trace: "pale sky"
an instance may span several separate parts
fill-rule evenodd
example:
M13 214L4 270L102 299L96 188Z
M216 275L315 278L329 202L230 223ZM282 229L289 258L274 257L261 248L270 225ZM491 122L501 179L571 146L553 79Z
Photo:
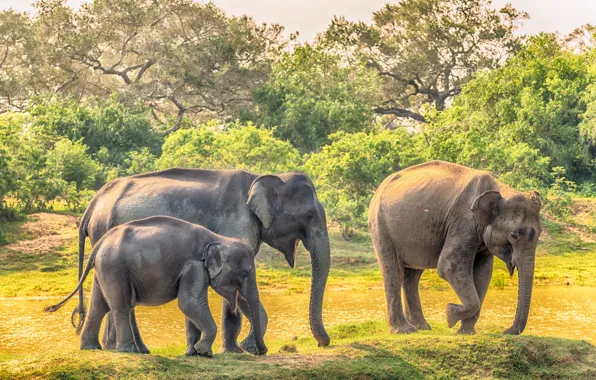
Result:
M300 32L300 41L308 41L313 39L317 33L324 31L334 15L342 15L351 20L371 21L372 12L381 8L388 0L232 0L215 0L214 3L231 15L237 15L246 14L254 17L257 22L278 23L284 25L287 32ZM596 24L596 0L493 0L493 6L499 7L508 2L512 3L515 8L528 12L531 18L525 22L521 33L535 34L542 31L567 34L576 28L587 23ZM0 9L14 8L16 10L32 10L32 1L26 0L0 0ZM85 0L67 0L72 7L78 7Z

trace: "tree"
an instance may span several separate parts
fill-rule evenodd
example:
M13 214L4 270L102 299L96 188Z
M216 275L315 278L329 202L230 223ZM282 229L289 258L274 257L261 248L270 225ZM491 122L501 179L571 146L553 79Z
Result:
M429 158L440 158L474 167L487 169L501 176L504 181L522 188L546 186L552 182L554 167L562 167L570 179L577 181L591 179L594 173L595 150L589 144L596 135L591 132L590 112L586 112L586 100L589 95L588 89L594 78L588 71L587 57L564 50L555 36L543 34L530 39L527 45L501 68L481 74L467 85L451 107L423 129L428 145Z
M368 207L374 191L389 174L406 167L421 162L421 158L418 154L414 140L401 128L395 131L372 132L368 133L360 132L353 134L339 132L331 136L332 143L324 147L320 153L310 155L304 165L304 170L313 177L319 198L323 203L331 220L339 224L344 238L349 239L355 229L366 228Z
M73 183L77 191L84 189L94 189L96 186L96 181L100 171L100 165L87 154L87 146L80 141L74 142L66 138L62 138L54 144L53 149L47 153L46 160L46 174L51 177L63 179L67 184Z
M105 166L118 167L125 165L125 161L129 156L130 152L137 151L147 148L152 155L159 155L163 137L162 132L152 126L149 109L140 102L131 102L115 95L104 99L90 98L80 102L73 98L47 97L34 98L27 109L28 113L33 117L32 123L33 127L42 129L45 133L58 137L62 136L74 141L81 140L87 146L91 155Z
M327 54L319 48L307 44L296 48L292 53L286 53L279 64L275 67L269 81L255 91L254 98L255 108L241 115L241 119L249 119L272 130L275 136L291 142L293 146L304 152L318 151L321 147L329 142L328 135L339 131L354 132L370 130L374 123L374 114L371 108L372 101L375 97L378 86L373 75L361 65L347 66L343 65L339 57Z
M444 110L448 101L459 93L476 72L497 67L510 52L515 51L520 39L513 34L520 22L528 16L508 5L498 11L490 8L491 0L404 0L394 4L388 4L374 14L372 24L350 22L340 17L333 20L321 42L330 49L340 52L347 59L353 62L363 62L378 74L382 82L382 99L374 109L377 114L386 114L413 119L420 122L425 122L424 107L430 105L440 111Z
M250 100L252 90L265 81L270 70L271 63L283 46L280 38L281 26L258 25L249 17L228 17L212 3L201 3L190 0L128 0L96 0L82 5L77 12L65 5L65 0L41 0L36 3L37 13L32 22L31 30L36 44L29 70L35 80L35 93L55 93L74 96L79 100L89 96L105 97L115 92L128 92L152 108L155 119L168 127L164 133L170 133L180 128L184 115L204 113L228 116L236 106L245 106ZM169 120L169 115L174 115L174 120Z
M278 139L273 136L272 132L266 129L257 127L250 123L243 125L238 122L227 126L227 131L216 136L221 154L220 162L218 163L219 167L233 169L233 168L244 169L260 173L274 173L297 170L301 163L301 157L299 153L289 142Z
M0 112L12 111L21 109L32 94L30 87L27 83L30 77L28 68L27 67L30 61L27 54L35 49L34 41L31 35L31 29L30 20L24 15L11 10L0 12Z
M182 129L168 136L163 146L163 153L156 163L157 168L163 169L174 167L225 169L245 169L261 173L274 173L284 171L296 170L300 164L300 154L288 142L273 138L271 131L257 127L249 123L245 125L235 123L227 126L223 132L215 120L198 128Z

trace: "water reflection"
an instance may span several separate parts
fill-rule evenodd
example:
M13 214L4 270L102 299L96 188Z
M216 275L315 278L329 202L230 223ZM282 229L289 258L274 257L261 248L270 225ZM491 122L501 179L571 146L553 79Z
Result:
M0 301L0 352L13 353L72 350L78 348L79 340L70 324L70 314L77 301L73 301L54 314L47 314L41 310L54 300L31 300L5 299ZM550 287L535 287L528 325L524 334L589 340L596 339L596 288L554 286ZM383 289L361 291L326 291L323 318L328 328L340 324L385 319L385 298ZM261 291L261 299L269 315L269 326L265 339L286 338L310 334L308 316L309 294L288 295ZM150 348L185 344L184 319L175 302L159 307L138 307L136 312L141 333L146 344ZM488 326L500 325L504 329L510 326L514 317L517 300L517 288L501 290L490 289L477 326L478 333ZM420 291L425 315L429 321L445 324L445 307L448 302L457 302L457 298L452 291ZM212 294L209 300L212 312L219 328L221 317L221 297ZM242 338L247 332L247 320L244 321ZM219 346L219 336L216 342L216 350Z

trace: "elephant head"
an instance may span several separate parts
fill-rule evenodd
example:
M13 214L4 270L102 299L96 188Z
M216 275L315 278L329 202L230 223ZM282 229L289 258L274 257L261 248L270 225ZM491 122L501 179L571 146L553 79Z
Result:
M519 334L523 332L527 322L531 299L533 284L537 242L542 230L539 217L541 205L540 197L537 191L524 194L514 193L510 196L502 196L498 191L489 191L482 194L475 199L472 207L478 226L483 232L483 240L490 252L505 262L511 276L517 267L519 280L518 287L518 301L515 319L512 326L504 332L507 334Z
M306 175L297 173L286 173L278 175L266 175L256 178L253 182L249 191L247 204L251 210L261 222L261 237L267 244L283 253L289 265L294 268L298 243L302 241L305 248L310 252L312 269L312 277L309 314L311 331L318 342L320 346L328 346L330 339L325 330L322 319L322 303L330 265L330 250L325 211L317 197L314 185Z
M202 259L208 272L210 285L215 291L230 302L233 310L236 310L236 303L238 293L247 300L249 306L251 318L251 324L254 330L258 354L262 355L267 352L267 348L264 343L263 335L264 335L260 319L259 296L256 279L254 256L250 248L245 244L241 242L236 242L226 245L215 242L210 244L203 250Z

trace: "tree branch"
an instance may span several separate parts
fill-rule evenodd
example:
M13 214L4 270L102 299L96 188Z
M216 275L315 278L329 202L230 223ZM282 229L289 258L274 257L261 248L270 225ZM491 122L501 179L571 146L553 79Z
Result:
M377 107L373 109L374 113L385 115L394 115L398 117L404 117L409 118L425 123L426 119L421 114L403 108L395 107Z

